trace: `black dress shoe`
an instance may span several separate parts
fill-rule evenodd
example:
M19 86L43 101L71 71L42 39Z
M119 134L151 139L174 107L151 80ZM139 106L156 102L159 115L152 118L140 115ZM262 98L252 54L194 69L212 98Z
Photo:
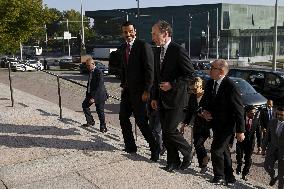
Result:
M129 149L126 148L122 150L128 153L132 154L137 152L137 149Z
M269 183L270 186L274 186L278 178L276 177L272 177Z
M101 127L100 130L100 132L105 133L109 130L105 127Z
M180 169L183 170L187 169L191 164L192 162L192 158L190 157L184 157L183 160L182 165L181 163Z
M231 186L235 186L233 185L237 182L236 181L235 177L229 177L231 178L226 178L226 185Z
M218 185L226 185L226 181L224 179L215 177L211 180L211 183Z
M181 164L175 163L172 163L168 164L165 168L165 170L168 172L172 172L170 173L174 172L174 171L179 169L180 165Z
M80 126L84 127L90 127L95 125L95 122L91 123L87 123Z
M156 151L151 153L151 158L149 159L155 162L157 162L159 159L160 152L161 151L157 150Z

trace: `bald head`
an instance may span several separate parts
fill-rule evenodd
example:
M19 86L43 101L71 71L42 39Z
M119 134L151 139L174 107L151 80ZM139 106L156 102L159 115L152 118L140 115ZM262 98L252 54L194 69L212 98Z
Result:
M228 62L227 64L226 60L222 59L218 59L214 60L212 64L216 65L216 67L224 71L224 75L226 75L228 73L229 69Z

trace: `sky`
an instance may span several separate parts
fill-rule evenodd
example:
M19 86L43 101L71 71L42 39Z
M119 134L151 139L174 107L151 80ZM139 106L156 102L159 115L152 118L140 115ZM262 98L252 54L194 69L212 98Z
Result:
M267 5L274 6L276 1L277 0L237 0L239 1L233 0L139 0L140 8L149 7L158 7L169 6L190 5L203 4L226 3L242 4L263 5ZM84 11L105 10L117 9L121 9L136 8L137 6L137 0L82 0L83 8ZM80 11L81 0L43 0L43 3L47 5L50 8L56 8L60 10L67 10L74 9ZM284 0L278 0L278 6L284 6Z

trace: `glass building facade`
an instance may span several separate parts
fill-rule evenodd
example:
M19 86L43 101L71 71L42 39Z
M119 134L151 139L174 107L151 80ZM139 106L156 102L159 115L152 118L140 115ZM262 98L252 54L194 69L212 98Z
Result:
M97 35L93 42L95 46L118 46L122 41L120 28L122 23L128 20L135 24L139 34L139 38L151 43L151 29L154 23L160 20L164 20L170 23L173 28L173 40L178 43L185 46L188 50L190 40L190 52L191 56L203 56L216 57L217 51L216 44L218 38L218 52L220 57L227 58L227 57L234 58L238 55L243 56L263 56L272 54L273 44L273 38L274 16L275 7L271 6L230 4L226 4L221 3L217 4L188 5L180 6L139 8L140 15L138 20L137 15L137 8L127 9L102 10L96 11L86 11L85 15L94 19L94 25ZM279 7L278 14L278 55L284 55L284 7Z

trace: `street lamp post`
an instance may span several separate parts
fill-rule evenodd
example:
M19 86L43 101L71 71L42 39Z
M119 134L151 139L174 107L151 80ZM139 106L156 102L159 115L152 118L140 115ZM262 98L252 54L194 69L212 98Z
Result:
M82 0L81 1L81 26L82 38L82 42L81 46L82 44L82 49L81 53L85 54L85 42L84 31L84 27L83 12L83 7Z
M217 7L216 14L217 19L216 22L216 59L220 58L219 57L219 43L218 45L219 41L219 24L218 13L218 9Z
M274 41L273 56L273 63L272 67L273 71L276 71L276 64L277 48L277 28L278 12L278 0L276 0L275 5L275 12L274 27Z
M209 10L208 13L208 17L207 30L207 60L209 57L209 52L210 48L209 45L210 45L209 42L210 44L210 39L209 38L210 34L208 33L210 33L209 28L209 18L210 20L209 14Z
M191 46L190 44L191 42L191 25L192 17L189 13L189 34L188 32L189 37L188 42L189 42L188 49L188 53L190 59L191 54L190 50Z

